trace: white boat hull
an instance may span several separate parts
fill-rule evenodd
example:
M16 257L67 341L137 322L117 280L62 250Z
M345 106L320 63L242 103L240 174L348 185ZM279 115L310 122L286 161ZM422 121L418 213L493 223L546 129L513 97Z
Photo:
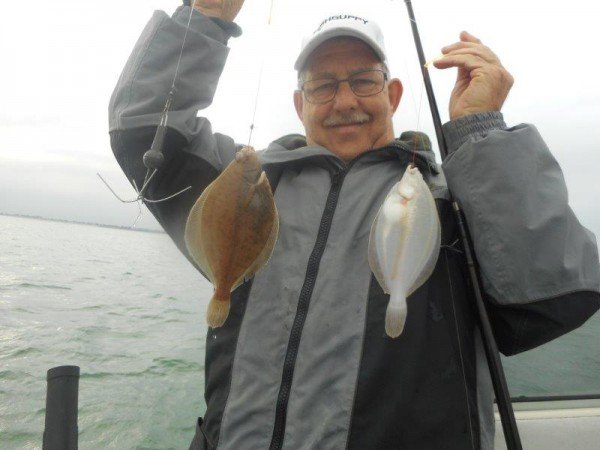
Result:
M584 400L542 401L513 403L519 431L524 450L593 450L600 449L600 399L586 399ZM496 410L496 432L494 450L503 450L507 448L505 442L499 415Z

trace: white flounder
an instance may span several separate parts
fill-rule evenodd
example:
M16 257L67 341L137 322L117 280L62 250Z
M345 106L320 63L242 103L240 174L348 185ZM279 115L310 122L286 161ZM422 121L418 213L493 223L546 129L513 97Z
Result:
M393 186L383 203L372 225L369 242L369 263L372 271L385 292L390 294L390 300L386 311L385 328L387 335L394 338L399 336L403 330L407 313L406 299L429 278L436 264L440 247L440 223L434 199L418 168L409 166L400 181Z

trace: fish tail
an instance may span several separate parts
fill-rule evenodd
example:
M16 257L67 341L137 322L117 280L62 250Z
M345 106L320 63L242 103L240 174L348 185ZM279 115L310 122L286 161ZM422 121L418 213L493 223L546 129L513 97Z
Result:
M230 293L222 294L217 289L208 306L207 315L207 322L210 327L213 328L221 327L225 322L228 316L230 307Z
M390 299L387 309L385 320L385 330L387 335L393 338L397 338L402 332L405 324L407 312L406 297L402 293L398 294L392 293Z

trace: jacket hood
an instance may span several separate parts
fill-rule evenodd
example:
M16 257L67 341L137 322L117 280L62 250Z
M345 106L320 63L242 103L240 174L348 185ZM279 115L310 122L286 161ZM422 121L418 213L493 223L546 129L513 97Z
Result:
M305 135L297 134L288 134L272 142L266 150L259 153L262 165L273 165L291 163L314 163L320 165L324 164L343 169L347 164L336 155L324 147L320 146L307 146ZM428 170L438 175L440 170L435 158L429 137L425 133L414 131L405 131L399 137L385 146L365 152L356 158L365 161L370 161L388 159L406 159L412 161L414 152L415 164L422 170Z

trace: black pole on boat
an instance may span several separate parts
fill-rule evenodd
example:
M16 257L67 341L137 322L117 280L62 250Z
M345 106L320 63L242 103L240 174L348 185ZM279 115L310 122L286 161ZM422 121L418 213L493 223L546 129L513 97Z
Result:
M494 388L495 395L501 419L504 435L508 450L523 450L502 365L496 341L491 326L483 298L478 270L467 227L458 203L451 197L452 203L461 237L462 242L465 253L479 319L486 356ZM412 31L420 63L423 78L431 111L442 161L448 154L447 146L443 135L441 121L431 83L412 5L410 0L405 0L411 24Z
M43 450L78 450L78 396L80 368L76 366L59 366L47 370L47 388L45 422L45 427L43 435Z

